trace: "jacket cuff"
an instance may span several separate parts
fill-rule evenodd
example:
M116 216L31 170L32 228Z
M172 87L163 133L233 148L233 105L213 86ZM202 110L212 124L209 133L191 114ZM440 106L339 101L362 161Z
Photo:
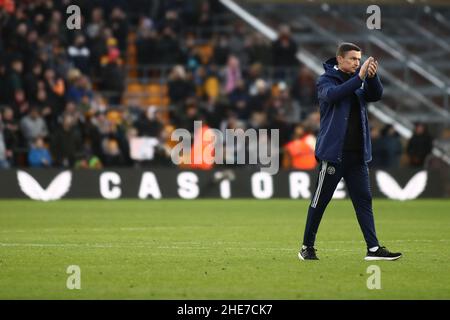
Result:
M352 84L352 87L354 84L354 88L355 90L357 89L362 85L364 81L359 77L359 74L356 74L354 77L349 80Z

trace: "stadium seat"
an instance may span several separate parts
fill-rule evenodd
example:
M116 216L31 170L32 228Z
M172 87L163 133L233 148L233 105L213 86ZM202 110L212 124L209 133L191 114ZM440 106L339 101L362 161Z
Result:
M144 86L138 83L132 82L127 85L127 92L130 93L143 93L145 89L144 90Z

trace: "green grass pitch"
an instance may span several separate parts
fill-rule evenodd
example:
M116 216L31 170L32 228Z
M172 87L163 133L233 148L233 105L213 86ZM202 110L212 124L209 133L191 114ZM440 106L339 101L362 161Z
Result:
M393 250L403 252L404 256L396 262L364 262L365 246L350 200L332 201L320 226L316 245L320 261L298 261L297 252L303 232L308 200L198 200L194 201L178 200L140 201L129 200L109 201L80 200L45 203L29 201L8 200L0 202L0 299L450 299L450 202L445 200L419 200L407 202L375 200L374 204L377 232L382 244ZM81 269L81 290L69 290L66 286L68 265L78 265ZM381 289L369 290L366 285L369 275L367 267L375 264L381 269Z

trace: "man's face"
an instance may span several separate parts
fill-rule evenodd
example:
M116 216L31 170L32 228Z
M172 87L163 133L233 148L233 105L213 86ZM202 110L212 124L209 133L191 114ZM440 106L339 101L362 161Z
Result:
M340 56L337 57L338 65L339 69L343 71L344 72L354 74L358 68L359 68L361 59L361 53L362 52L353 50L345 53L344 52L344 57Z

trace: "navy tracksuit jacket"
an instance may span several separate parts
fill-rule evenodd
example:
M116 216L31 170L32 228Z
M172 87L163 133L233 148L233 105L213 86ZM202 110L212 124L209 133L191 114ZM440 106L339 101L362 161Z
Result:
M315 239L320 222L326 207L331 199L339 181L343 178L345 182L355 210L359 224L363 233L368 248L379 246L376 235L372 207L372 198L369 181L369 175L367 163L372 160L371 151L371 146L367 112L367 102L374 102L381 99L383 88L378 76L361 80L358 75L359 70L352 76L346 76L342 71L338 70L336 58L331 58L324 65L325 73L319 77L317 84L320 113L320 129L317 140L315 154L320 163L317 185L309 207L303 242L305 246L314 246ZM354 150L348 150L346 140L357 134L363 135L360 140L362 145ZM348 128L349 120L352 120L353 126ZM355 130L354 121L360 122ZM346 132L350 129L361 132ZM354 113L351 115L352 105Z

